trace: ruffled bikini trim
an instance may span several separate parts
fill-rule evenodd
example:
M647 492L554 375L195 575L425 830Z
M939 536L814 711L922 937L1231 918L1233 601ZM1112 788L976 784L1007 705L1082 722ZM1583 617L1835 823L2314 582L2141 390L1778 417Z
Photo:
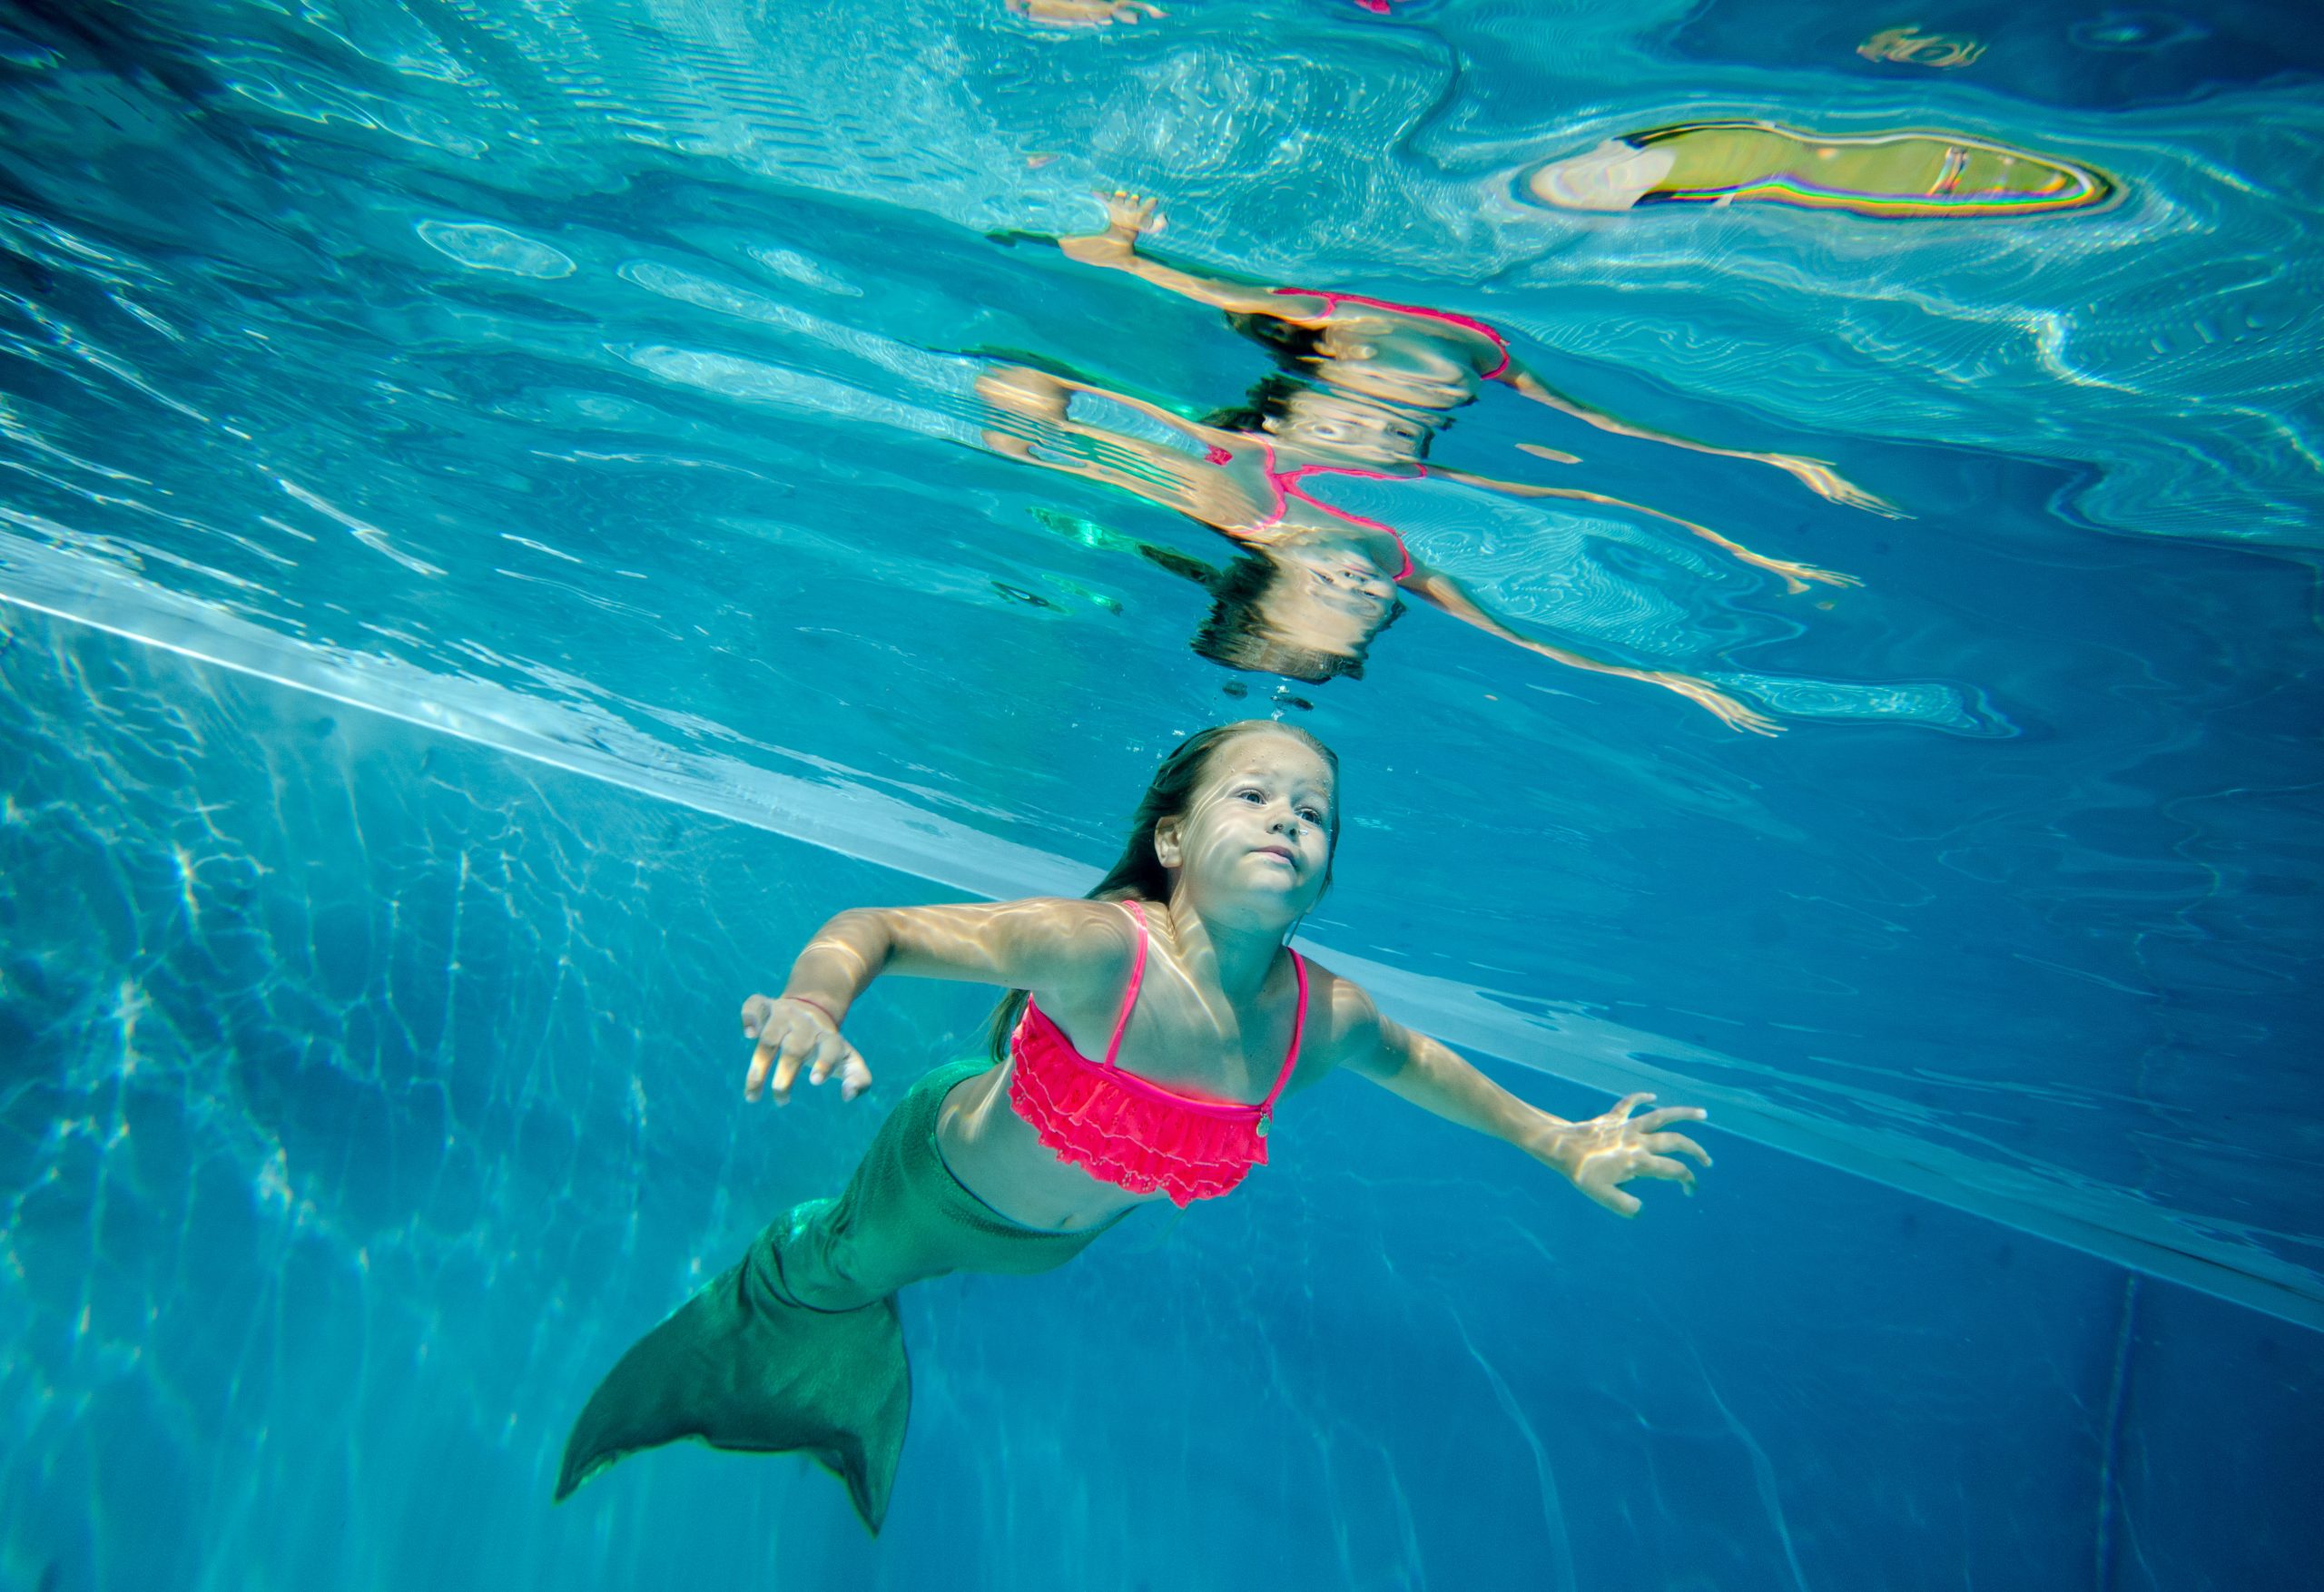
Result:
M1010 1086L1011 1105L1059 1160L1136 1193L1165 1192L1181 1208L1196 1199L1219 1197L1239 1185L1251 1165L1266 1163L1266 1142L1256 1134L1257 1107L1247 1107L1248 1115L1208 1117L1131 1092L1078 1056L1039 1053L1047 1037L1019 1030Z

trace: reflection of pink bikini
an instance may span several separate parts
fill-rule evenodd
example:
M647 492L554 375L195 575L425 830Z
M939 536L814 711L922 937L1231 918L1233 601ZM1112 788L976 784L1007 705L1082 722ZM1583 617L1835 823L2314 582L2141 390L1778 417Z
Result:
M1264 453L1262 470L1275 498L1272 513L1253 528L1266 529L1282 525L1288 501L1295 498L1334 519L1390 538L1399 549L1401 567L1393 579L1401 584L1413 575L1415 565L1401 534L1389 525L1334 506L1305 492L1299 484L1310 476L1342 476L1377 481L1404 481L1426 477L1426 466L1417 466L1413 474L1403 475L1316 463L1280 469L1273 442L1255 433L1246 433ZM1460 314L1348 293L1284 287L1270 290L1277 295L1313 297L1324 300L1329 314L1344 304L1356 304L1454 325L1485 338L1501 355L1495 365L1482 375L1489 380L1508 369L1512 359L1504 339L1489 325ZM1212 443L1206 449L1206 463L1223 468L1236 460L1235 451Z
M1280 287L1270 290L1276 295L1313 297L1324 300L1328 314L1335 312L1342 303L1353 303L1443 322L1477 333L1490 341L1501 357L1496 366L1482 374L1485 379L1496 378L1508 369L1511 360L1506 340L1492 328L1476 319L1457 313L1384 300L1361 295L1324 290Z
M1295 498L1336 519L1390 537L1399 549L1403 565L1393 579L1400 584L1413 575L1414 565L1400 533L1390 526L1325 504L1300 488L1298 483L1310 475L1335 475L1378 481L1403 481L1424 477L1427 467L1421 466L1417 476L1404 476L1348 467L1313 464L1279 470L1273 442L1254 434L1248 434L1264 452L1263 472L1275 497L1273 512L1254 528L1273 528L1283 522L1288 498ZM1224 447L1213 443L1206 447L1206 463L1222 467L1233 462L1236 455Z
M1388 525L1334 507L1302 490L1298 482L1312 475L1337 475L1380 481L1410 480L1417 477L1311 463L1285 470L1277 467L1273 444L1256 437L1265 453L1264 472L1275 496L1275 510L1259 529L1281 525L1288 498L1295 498L1337 520L1391 537L1399 548L1403 565L1394 577L1399 584L1412 575L1414 565L1400 533ZM1327 314L1336 312L1342 304L1354 304L1443 322L1479 334L1489 341L1501 356L1494 366L1482 374L1490 380L1506 372L1512 360L1505 339L1490 325L1460 314L1349 293L1281 287L1270 290L1276 295L1318 298L1325 303ZM1233 459L1232 452L1214 445L1208 450L1209 463L1223 467ZM1423 465L1417 474L1427 474Z

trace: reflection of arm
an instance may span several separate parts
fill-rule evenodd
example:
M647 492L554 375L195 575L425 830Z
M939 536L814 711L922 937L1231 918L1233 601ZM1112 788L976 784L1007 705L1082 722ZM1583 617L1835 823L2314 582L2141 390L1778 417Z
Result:
M987 370L976 382L977 394L995 411L996 424L984 428L981 439L997 452L1026 463L1113 486L1165 506L1191 513L1192 496L1186 481L1192 462L1184 455L1139 438L1071 420L1068 410L1073 392L1086 392L1137 411L1206 446L1214 434L1148 402L1024 367ZM1037 451L1037 444L1049 437L1071 437L1089 445L1093 457L1060 450ZM1007 424L1012 418L1030 423L1030 435Z
M1508 385L1523 397L1611 434L1656 442L1716 457L1756 458L1761 456L1737 452L1632 425L1572 398L1546 385L1523 366L1512 360L1495 379Z
M1791 593L1806 592L1808 581L1845 587L1862 585L1858 578L1793 561L1774 559L1758 554L1699 523L1626 500L1579 488L1561 488L1508 481L1433 466L1429 474L1462 484L1521 497L1551 497L1582 501L1629 510L1677 525L1728 553L1741 562L1778 575Z
M1457 580L1443 572L1423 565L1404 581L1404 587L1444 612L1494 636L1569 667L1639 681L1673 691L1709 711L1733 728L1769 735L1779 732L1780 726L1698 678L1671 671L1648 671L1606 662L1523 635L1484 609Z
M1762 463L1784 471L1818 496L1831 501L1889 517L1902 517L1901 512L1885 500L1845 480L1825 461L1792 455L1726 448L1636 426L1583 404L1551 388L1513 360L1497 378L1522 396L1610 434L1662 444L1709 456Z
M1059 248L1070 258L1088 264L1125 271L1169 292L1231 312L1280 315L1282 301L1263 289L1193 272L1140 255L1136 241L1152 221L1153 202L1122 195L1102 196L1109 212L1109 225L1104 232L1059 240Z

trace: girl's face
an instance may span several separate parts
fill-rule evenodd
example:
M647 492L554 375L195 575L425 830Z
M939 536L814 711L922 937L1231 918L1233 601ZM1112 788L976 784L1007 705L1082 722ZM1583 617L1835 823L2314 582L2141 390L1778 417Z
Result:
M1204 916L1249 921L1275 932L1311 909L1324 889L1330 861L1330 823L1335 794L1331 769L1315 751L1292 734L1255 729L1216 747L1187 811L1156 826L1157 856L1174 875L1174 894L1187 891Z

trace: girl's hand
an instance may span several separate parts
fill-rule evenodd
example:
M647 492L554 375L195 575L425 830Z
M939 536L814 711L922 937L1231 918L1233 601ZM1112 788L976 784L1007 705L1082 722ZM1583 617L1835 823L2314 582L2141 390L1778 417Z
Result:
M1161 231L1162 223L1157 217L1157 200L1117 190L1108 194L1100 191L1095 195L1107 209L1109 231L1131 239L1144 233Z
M1664 1107L1631 1119L1630 1111L1656 1098L1651 1093L1630 1094L1601 1116L1557 1127L1535 1153L1565 1174L1584 1195L1624 1218L1634 1216L1641 1206L1639 1199L1618 1186L1631 1178L1645 1177L1678 1182L1691 1195L1694 1172L1673 1156L1689 1155L1708 1169L1711 1159L1696 1142L1679 1133L1663 1131L1671 1122L1705 1120L1707 1112L1696 1107Z
M1156 215L1157 201L1118 190L1109 193L1101 190L1093 194L1106 208L1108 226L1099 232L1060 239L1058 245L1068 257L1088 263L1118 265L1134 255L1136 241L1143 233L1160 231L1162 223Z
M772 1076L773 1097L778 1105L787 1105L790 1092L803 1066L809 1068L809 1083L820 1086L835 1072L841 1076L842 1100L851 1100L869 1088L872 1077L863 1060L820 1008L805 1000L753 995L745 1001L741 1015L743 1034L755 1043L745 1082L746 1099L758 1100Z

